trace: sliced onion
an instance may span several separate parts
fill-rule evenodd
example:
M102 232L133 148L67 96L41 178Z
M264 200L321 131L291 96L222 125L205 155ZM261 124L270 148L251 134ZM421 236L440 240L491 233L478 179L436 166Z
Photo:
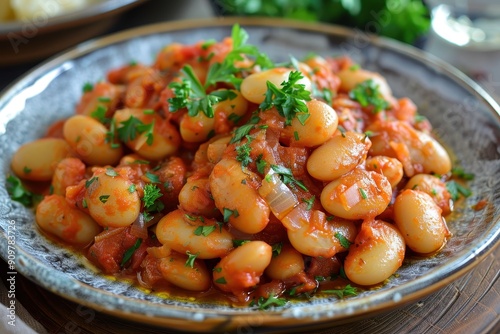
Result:
M95 242L99 242L103 240L119 234L124 232L127 227L119 227L117 228L109 228L105 230L96 236L95 237Z
M286 216L281 219L282 223L287 230L295 231L301 229L304 225L308 225L311 219L312 210L307 210L307 203L301 203L290 211Z
M358 182L355 182L351 187L347 188L344 192L340 194L339 199L342 205L346 211L348 211L362 200L360 189Z
M165 245L161 245L163 246L155 247L148 247L146 250L148 254L158 259L168 257L171 253L171 249Z
M152 289L152 286L144 281L142 277L142 272L140 271L138 271L136 277L137 275L137 280L140 286L141 286L148 289Z
M274 215L280 220L284 217L295 207L300 203L294 193L282 182L277 174L271 169L270 169L265 178L262 180L262 184L258 191L261 196L262 196L269 206Z
M145 239L148 237L148 232L147 227L144 220L144 216L140 213L138 217L130 227L130 234L138 238Z

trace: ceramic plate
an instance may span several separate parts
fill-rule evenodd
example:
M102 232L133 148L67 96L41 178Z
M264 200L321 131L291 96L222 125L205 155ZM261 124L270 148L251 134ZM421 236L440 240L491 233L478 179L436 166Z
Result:
M436 291L470 270L494 249L500 238L500 107L483 90L461 73L442 62L413 48L383 39L367 37L363 32L322 25L312 25L273 20L228 19L223 21L184 21L148 26L86 43L40 66L15 82L0 96L0 175L8 175L11 156L22 144L42 136L49 125L72 114L84 83L98 81L110 69L133 61L151 63L156 53L164 46L172 42L191 43L208 39L220 39L230 35L231 25L238 21L249 32L250 42L259 46L276 61L287 61L290 55L300 58L312 52L326 56L347 54L364 67L381 73L386 77L396 96L407 96L417 104L421 113L429 118L442 142L453 152L456 163L477 177L469 184L473 193L448 222L453 236L443 250L435 256L417 261L406 261L396 276L380 289L363 292L356 297L340 300L333 298L317 298L266 311L235 308L174 300L145 293L127 283L106 279L86 267L82 258L44 238L36 229L32 212L9 199L5 187L5 177L0 178L0 254L7 261L9 257L7 235L10 225L15 227L14 255L17 271L50 291L81 304L116 316L160 326L180 328L191 332L204 331L222 332L226 330L259 327L262 331L303 330L353 320L398 307ZM488 204L477 212L470 207L483 199Z

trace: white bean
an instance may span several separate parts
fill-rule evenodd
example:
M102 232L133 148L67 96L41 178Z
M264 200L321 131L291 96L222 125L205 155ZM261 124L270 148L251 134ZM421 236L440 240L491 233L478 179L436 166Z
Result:
M63 132L64 137L67 142L83 161L91 165L115 165L120 159L123 153L123 149L119 143L110 141L109 130L102 124L92 117L81 115L75 115L70 118L64 123Z
M379 220L367 220L362 223L361 229L354 242L349 248L349 252L344 263L344 268L346 275L352 282L362 285L374 285L382 282L396 272L402 264L405 254L405 242L402 235L395 226L386 222Z
M392 197L392 189L390 184L386 177L378 173L359 169L354 170L331 182L322 190L321 197L321 203L327 212L333 215L347 219L364 219L377 216L386 209Z
M349 131L342 134L338 132L330 139L322 145L315 149L311 154L307 162L307 169L310 175L318 180L327 181L332 181L352 170L364 160L371 145L371 141L365 136L361 134Z
M169 282L181 288L192 291L205 291L209 289L211 285L211 279L210 274L205 264L202 260L195 259L193 263L193 267L187 265L188 257L187 255L175 253L171 253L168 257L161 259L158 267L163 277Z
M442 248L446 241L446 239L450 234L445 222L441 214L441 210L434 201L427 193L416 190L406 189L396 197L394 205L394 216L396 224L401 232L409 248L418 253L426 254L434 252Z
M47 138L43 139L39 139L21 146L12 157L11 165L12 169L16 175L23 179L37 181L47 181L51 180L58 163L63 159L70 155L70 149L68 145L63 139L51 138Z
M214 220L188 214L180 210L175 210L163 217L157 225L156 231L156 235L159 241L164 245L180 253L184 253L189 250L192 254L197 254L199 259L209 259L221 257L229 253L233 247L232 236L225 228L220 228Z
M225 291L235 293L246 291L260 282L260 278L271 261L272 255L272 247L263 241L250 241L235 249L222 259L215 267L213 271L213 280L216 286Z
M262 231L267 225L269 221L270 209L265 200L261 197L256 189L252 188L249 184L252 178L259 178L256 174L248 170L243 171L241 165L235 160L226 158L216 164L210 176L210 189L217 208L223 213L225 209L234 211L229 220L230 224L242 232L253 234Z
M101 227L88 215L81 210L71 207L64 197L59 195L48 195L37 206L35 218L38 225L42 230L58 237L62 240L71 244L85 246L91 243L96 235L101 231Z
M115 176L111 176L106 173L106 169L101 168L96 171L91 179L87 180L88 185L86 191L85 200L89 210L90 215L102 226L107 227L123 227L131 225L138 217L140 212L141 202L137 191L132 188L133 183L129 180L119 174Z

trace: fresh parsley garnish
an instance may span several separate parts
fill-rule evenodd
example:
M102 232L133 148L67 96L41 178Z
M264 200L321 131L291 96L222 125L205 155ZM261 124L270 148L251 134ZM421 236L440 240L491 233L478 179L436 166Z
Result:
M358 102L359 102L362 107L372 106L374 107L373 112L377 113L388 108L389 104L383 97L379 90L379 86L376 82L371 79L369 79L355 86L356 87L349 92L349 97Z
M274 257L278 256L281 252L282 251L283 243L281 242L277 243L272 245L272 256Z
M338 239L341 246L346 249L349 249L350 245L352 244L344 235L339 232L337 232L333 235L336 236L334 237Z
M100 198L99 199L103 204L107 202L110 196L111 195L102 195L98 197Z
M292 184L297 186L303 190L308 191L307 187L301 182L303 181L297 180L295 179L291 170L283 166L277 165L271 165L271 167L275 173L279 174L283 183L286 184Z
M292 121L296 116L301 124L305 124L305 122L310 115L305 101L311 101L311 92L305 89L306 86L297 82L304 77L300 71L291 71L287 81L282 82L282 88L279 88L270 81L267 82L267 89L264 101L259 106L259 110L267 110L273 107L277 109L278 113L285 118L285 124L290 125Z
M143 203L144 203L144 207L147 212L154 212L154 211L158 212L164 209L164 205L160 199L163 195L157 185L148 183L144 187L144 195L142 199Z
M260 174L264 174L265 173L265 169L267 165L267 162L263 159L263 155L261 154L260 153L256 160L256 166L257 170Z
M322 293L329 294L333 294L337 296L339 298L343 298L349 296L356 296L357 294L357 288L353 287L349 284L342 289L339 289L323 290Z
M460 194L461 195L465 197L468 197L472 195L472 191L453 180L446 182L446 187L451 196L451 198L455 201L456 201L460 198Z
M130 116L128 120L121 122L117 130L118 134L118 137L121 141L126 142L132 141L136 138L138 134L145 134L147 138L146 144L152 145L154 137L153 138L154 121L149 124L145 124L140 120L134 116Z
M32 192L25 188L20 179L12 175L9 175L6 180L6 188L8 193L12 200L19 202L27 207L31 207L34 203L40 196Z
M259 297L256 301L252 301L249 306L253 307L254 306L258 307L259 310L265 310L273 306L277 307L281 307L286 305L288 301L284 298L280 298L275 296L269 296L267 299L263 297Z
M207 117L212 118L214 117L214 111L213 106L217 103L225 98L229 98L227 91L214 91L210 93L206 94L206 88L203 86L190 65L186 65L182 68L181 72L184 77L182 82L172 82L169 86L172 90L174 94L174 97L168 99L170 112L175 112L183 108L187 108L189 116L194 117L200 112L203 112Z
M188 251L186 251L186 256L187 254L188 258L186 261L185 266L188 267L193 268L194 266L195 259L197 258L198 254L193 254Z
M121 262L120 265L123 268L125 265L132 257L135 252L140 246L142 242L142 239L138 238L140 239L137 239L133 246L126 250L124 254Z
M459 167L453 167L451 171L452 175L465 180L473 180L475 176L473 173L471 173L465 172L463 168Z
M215 232L216 226L214 225L211 225L207 226L199 226L194 230L194 234L198 236L205 236L205 237L212 233L214 230Z
M223 219L225 223L229 222L230 217L232 216L236 217L235 218L239 216L239 214L237 210L232 210L227 208L223 208Z
M236 160L240 162L241 162L242 167L247 167L252 161L251 157L250 156L251 148L250 144L252 140L252 138L248 135L245 136L247 140L244 144L242 144L236 147L236 154L237 152Z
M307 211L311 210L314 204L315 200L315 196L313 195L311 198L307 199L303 198L302 201L306 203L307 203L306 211L307 209Z

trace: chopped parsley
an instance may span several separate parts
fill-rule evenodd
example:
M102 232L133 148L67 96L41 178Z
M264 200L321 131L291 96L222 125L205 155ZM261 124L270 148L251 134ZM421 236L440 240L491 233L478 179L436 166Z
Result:
M227 284L227 282L225 278L226 277L221 277L217 279L214 282L218 284Z
M379 86L376 82L370 79L359 84L353 89L349 93L350 98L360 103L362 107L373 106L374 108L373 112L377 113L388 108L389 104L383 97L379 90Z
M241 126L235 130L234 134L230 142L231 144L234 143L238 142L243 138L247 136L251 130L255 128L255 124L257 124L258 123L260 119L257 115L253 115L250 120L246 124Z
M472 195L472 191L453 180L446 182L446 187L451 196L451 197L455 202L459 199L461 195L465 197L468 197Z
M100 123L105 124L109 123L110 121L110 119L106 117L107 112L107 108L101 105L98 105L96 109L90 114L91 117L99 121Z
M267 165L267 163L264 159L263 161L263 155L261 154L260 153L256 160L256 166L257 170L260 174L264 174L265 173L265 169Z
M113 168L107 168L105 174L111 177L115 177L119 175L118 174Z
M199 226L194 230L194 234L197 236L203 236L205 237L212 233L214 230L215 232L216 227L215 225L212 225L208 226Z
M148 171L145 174L145 175L149 180L152 183L160 183L160 181L159 176Z
M307 187L301 182L303 181L297 180L295 179L291 170L283 166L275 165L271 165L271 167L274 171L275 172L280 175L282 182L286 184L292 184L297 186L303 190L308 191Z
M34 202L39 199L39 195L37 195L25 188L20 179L11 175L6 178L6 188L9 195L12 200L19 202L25 206L29 207L33 206Z
M194 264L196 257L197 259L198 254L193 254L188 251L186 251L186 256L187 254L188 258L186 261L185 266L187 267L194 268Z
M336 236L334 237L338 239L341 246L346 249L349 249L350 245L352 244L344 235L339 232L337 232L333 235Z
M323 290L322 293L329 294L333 294L337 296L339 298L343 298L349 296L356 296L357 294L357 288L355 287L353 287L349 284L342 289L339 289Z
M100 198L99 199L103 204L107 202L110 196L111 195L102 195L98 197Z
M146 144L152 145L153 141L153 137L154 121L149 124L145 124L140 120L134 116L130 116L128 120L121 122L117 130L118 134L118 137L121 141L126 142L132 141L136 138L138 134L145 134L147 138Z
M367 199L368 197L366 192L363 188L359 188L358 187L359 191L360 194L363 199Z
M281 252L282 251L283 243L281 242L277 243L272 245L272 256L274 257L278 256Z
M132 257L135 252L140 246L142 242L142 239L138 238L140 239L137 239L133 246L126 250L124 254L121 262L120 265L123 268L125 265Z
M277 307L281 307L286 305L288 301L284 298L280 298L275 296L269 296L267 299L263 297L259 297L256 301L252 301L249 306L251 307L256 306L260 310L265 310L273 306Z
M237 210L232 210L227 208L223 208L223 218L225 223L229 222L230 217L232 216L236 217L235 218L239 216L239 214Z
M160 200L160 199L163 195L157 185L153 184L146 184L144 187L144 195L142 199L143 203L144 203L144 207L147 212L152 212L154 211L159 212L164 209L164 205Z
M238 247L244 245L246 243L250 242L250 240L241 240L233 239L233 245L234 247Z
M473 180L475 176L473 173L469 173L465 172L463 168L459 167L453 167L451 171L452 175L465 180Z
M85 182L85 188L89 188L94 182L98 180L98 177L93 177L89 179Z
M313 195L311 198L307 199L303 198L302 201L306 203L307 203L306 211L307 209L307 211L311 210L314 204L315 200L315 196Z
M236 154L237 152L236 160L240 162L241 162L242 167L247 167L252 161L251 157L250 156L251 148L250 144L252 140L252 138L248 135L245 136L247 140L244 144L242 144L236 147Z
M91 92L94 88L94 87L91 83L87 82L83 85L82 90L84 93Z
M305 89L305 85L297 83L299 80L303 78L302 73L298 71L291 71L287 81L282 82L282 88L279 88L270 81L267 82L267 89L264 101L259 105L259 109L263 110L267 110L273 107L277 109L279 114L285 118L285 124L289 126L295 117L299 120L301 124L305 124L305 122L310 115L305 101L311 101L311 92Z
M190 65L185 65L181 71L184 77L182 82L173 82L169 84L169 88L171 88L174 94L174 97L168 99L170 112L175 112L186 107L188 111L188 115L192 117L198 115L199 112L203 112L207 117L212 118L214 117L214 111L213 106L219 102L228 99L230 96L229 91L219 90L207 94L204 86L203 86ZM231 93L235 96L234 92Z

